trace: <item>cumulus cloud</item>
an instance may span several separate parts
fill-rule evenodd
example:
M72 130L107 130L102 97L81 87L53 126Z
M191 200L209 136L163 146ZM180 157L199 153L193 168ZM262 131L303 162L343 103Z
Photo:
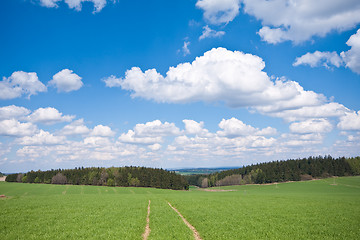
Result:
M47 90L46 86L41 82L40 82L36 73L32 72L29 73L21 71L13 72L9 78L3 77L3 81L0 81L0 99L12 99L20 97L24 95L28 98L33 95L37 95L38 92L46 92Z
M307 119L290 124L291 133L278 135L277 130L271 127L259 128L247 124L236 118L222 119L218 125L219 131L211 132L204 128L204 122L199 122L189 119L184 119L184 130L180 130L174 123L164 122L157 120L141 124L136 124L133 129L121 134L118 139L109 138L112 134L112 130L108 127L99 125L90 130L85 126L83 119L77 120L67 125L60 131L55 130L56 134L42 130L38 130L32 123L21 123L16 120L12 120L8 123L4 122L9 120L0 121L0 135L19 137L13 142L21 147L16 151L17 157L21 160L39 161L43 159L59 162L68 161L83 163L83 159L92 160L99 160L103 161L121 159L128 164L144 164L148 161L182 161L186 162L195 161L201 161L205 164L209 160L217 160L221 155L221 161L229 160L228 165L246 159L260 157L261 159L274 157L281 158L282 154L312 153L323 141L325 133L331 131L332 125L329 119ZM83 136L80 140L68 140L65 135L71 135L75 132ZM359 134L353 133L347 136L347 141L355 142ZM265 135L277 135L270 138ZM344 118L343 122L350 122ZM360 113L355 113L357 118Z
M316 67L323 66L327 68L345 66L351 69L354 73L360 74L360 28L355 34L350 37L346 44L351 47L350 50L341 52L340 55L335 52L324 52L316 51L313 53L307 53L302 56L297 58L293 64L293 66L305 65L309 65L311 67Z
M149 100L154 100L158 102L183 103L200 101L209 102L223 102L231 107L248 107L268 115L283 111L300 109L304 107L310 107L320 106L327 103L326 97L311 91L305 91L299 83L282 78L272 81L268 75L263 71L265 64L261 58L251 54L247 54L237 51L232 51L222 48L215 48L207 52L202 56L198 57L191 63L186 62L175 67L171 67L164 77L154 69L150 69L143 72L139 67L134 67L127 71L124 78L117 79L116 87L120 85L122 89L132 91L131 97L140 97Z
M121 134L121 136L117 139L121 142L125 143L144 144L153 144L163 142L163 137L169 136L180 135L180 130L176 127L174 123L167 123L169 122L162 123L159 119L154 121L145 123L146 124L136 124L134 130L130 130L126 133Z
M153 120L155 121L144 123L146 124L137 124L134 128L136 135L141 136L169 136L176 135L180 134L180 130L176 127L174 123L170 123L166 122L163 123L159 120Z
M94 9L93 13L95 13L99 12L106 6L107 2L107 0L64 0L68 7L76 10L77 11L81 11L82 7L82 3L86 2L90 2L94 4ZM50 8L58 7L58 2L60 2L63 0L40 0L40 5Z
M48 84L53 87L57 88L58 92L68 92L78 90L83 86L83 82L81 80L82 78L76 74L71 70L67 69L63 69L63 70L55 74L52 79Z
M353 112L349 112L344 116L340 117L340 121L337 126L339 129L344 130L360 130L360 111L356 112L354 110Z
M347 45L351 47L351 49L347 51L340 54L344 61L346 65L346 67L350 68L354 73L360 74L360 29L358 29L356 33L357 34L352 35L346 43Z
M120 78L116 78L116 76L112 75L106 78L103 78L102 81L105 82L107 88L108 87L121 87L122 80Z
M157 143L156 144L150 145L147 147L149 148L153 151L157 151L161 149L161 145Z
M300 122L296 122L292 123L289 127L290 131L294 133L306 134L313 133L323 133L330 132L333 128L332 124L326 119L310 119Z
M27 136L23 137L18 140L18 143L22 145L49 145L60 144L64 144L66 140L66 137L62 136L55 136L47 131L41 130L36 134L32 136Z
M225 136L229 138L240 137L238 136L259 135L269 135L276 134L276 129L269 127L261 130L257 128L255 128L242 122L242 121L235 118L230 118L232 119L221 119L223 120L219 123L219 127L223 130L216 133L220 136Z
M110 137L115 135L115 132L112 131L110 127L102 125L97 125L97 127L96 125L92 131L91 130L91 135L93 136L106 137Z
M252 126L244 124L242 121L235 118L232 118L227 120L223 119L219 124L219 128L223 130L214 133L198 134L204 132L203 124L192 120L184 120L185 126L185 135L178 136L174 140L167 148L174 156L192 156L192 158L210 158L214 156L231 157L229 158L244 156L253 152L260 153L272 152L271 148L272 148L276 142L276 138L262 136L261 134L275 134L276 132L275 128L268 127L261 130ZM187 136L190 134L195 134L194 137Z
M8 120L4 120L0 121L0 136L14 136L12 137L28 136L33 134L37 131L37 127L31 123L22 123L14 119L6 119Z
M212 29L207 25L202 28L204 29L202 33L202 34L199 38L199 40L202 40L206 38L215 38L220 37L226 34L225 33L224 31L217 31Z
M118 137L119 142L125 143L136 144L153 144L158 143L163 141L162 138L163 137L149 137L137 136L133 130L130 130L126 133L121 134L119 138Z
M323 134L319 133L311 133L297 134L292 133L288 134L283 134L281 135L281 139L279 139L279 143L285 148L280 151L286 151L286 147L296 148L300 148L306 146L318 145L322 143L324 138Z
M85 135L89 133L90 133L89 127L85 126L84 121L83 119L79 119L75 121L74 121L71 123L63 127L63 128L60 132L61 134L66 135Z
M26 108L22 107L20 107L13 105L9 105L11 106L0 107L0 120L5 119L16 119L21 118L31 113L31 111Z
M216 25L229 23L231 21L238 15L240 6L240 0L198 0L196 4L196 6L204 11L204 16L205 20L212 24L216 24Z
M305 65L309 65L311 67L316 67L323 66L327 68L330 68L331 66L340 67L343 63L343 61L341 57L335 52L324 52L316 51L313 53L307 53L301 57L297 57L294 63L293 62L293 66Z
M61 122L70 122L75 116L68 115L64 115L61 113L56 109L51 107L46 107L48 108L40 108L36 110L30 115L28 116L28 120L31 122L38 122L49 125Z
M106 137L96 136L92 136L90 137L86 137L83 142L85 142L83 143L87 145L98 146L107 146L111 145L111 144L110 140Z
M332 31L344 31L354 28L360 21L360 2L356 0L332 1L321 0L319 1L297 0L293 1L283 0L275 0L271 1L265 0L242 0L245 13L253 16L260 20L263 26L258 33L264 41L274 44L289 40L295 43L299 43L310 39L314 36L318 36L323 37ZM215 1L220 4L223 1Z
M315 106L306 106L295 109L290 109L279 112L262 112L262 108L257 108L261 113L269 115L275 117L279 117L289 122L309 119L310 118L320 118L339 117L344 116L347 112L351 111L343 105L335 102L331 102Z

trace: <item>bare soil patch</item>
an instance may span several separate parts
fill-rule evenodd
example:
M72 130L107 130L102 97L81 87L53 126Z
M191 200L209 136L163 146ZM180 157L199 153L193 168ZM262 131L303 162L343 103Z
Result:
M199 233L198 232L195 228L196 227L194 227L183 217L181 213L168 202L169 206L179 215L187 226L192 230L195 240L202 240Z
M147 240L150 234L151 230L149 224L150 220L149 215L150 217L150 208L151 200L149 200L148 208L147 212L147 216L146 220L147 224L146 225L145 230L142 236L143 238L143 240Z

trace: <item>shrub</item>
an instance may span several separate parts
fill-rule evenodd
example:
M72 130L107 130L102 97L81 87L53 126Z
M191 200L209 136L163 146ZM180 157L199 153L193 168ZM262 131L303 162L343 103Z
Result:
M34 183L40 183L41 182L39 178L40 177L36 177L34 181Z
M58 172L55 176L52 177L52 179L51 183L54 184L66 184L67 182L67 180L66 175L65 177L62 173Z
M23 176L22 181L23 183L27 183L27 176Z
M109 178L107 181L107 186L115 186L115 183L113 179Z
M23 176L25 176L21 173L17 175L16 181L18 182L22 182Z

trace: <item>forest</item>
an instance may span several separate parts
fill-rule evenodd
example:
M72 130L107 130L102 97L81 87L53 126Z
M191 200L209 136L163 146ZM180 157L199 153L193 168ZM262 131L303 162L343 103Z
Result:
M350 158L341 157L339 158L332 158L331 156L310 157L301 159L293 159L282 161L275 161L246 166L239 168L210 174L190 175L185 177L190 185L195 185L201 187L208 187L233 185L256 184L292 181L300 181L337 176L351 176L360 175L360 157Z
M188 190L189 186L184 177L173 172L160 169L129 166L131 167L117 167L105 168L95 167L87 168L81 167L73 169L62 169L43 171L32 171L25 173L21 173L11 174L7 176L6 181L10 182L37 183L54 184L90 185L105 186L120 186L125 187L129 186L144 187L148 187L178 190Z

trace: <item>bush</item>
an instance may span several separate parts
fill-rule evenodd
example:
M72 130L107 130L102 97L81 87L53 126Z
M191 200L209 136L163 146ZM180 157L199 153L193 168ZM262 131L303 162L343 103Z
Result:
M24 183L27 183L27 176L24 176L22 179L23 184Z
M66 184L67 182L67 180L66 175L65 177L62 173L58 172L55 176L52 177L52 179L51 183L54 184Z
M18 182L22 182L22 180L24 175L20 173L20 174L17 175L16 181Z
M34 183L40 183L41 182L39 178L40 177L36 177L34 181Z
M111 187L115 186L115 183L113 179L109 178L107 181L107 186L111 186Z
M242 179L241 175L237 174L232 174L234 175L227 176L224 178L216 182L216 186L223 186L236 185L240 185Z

